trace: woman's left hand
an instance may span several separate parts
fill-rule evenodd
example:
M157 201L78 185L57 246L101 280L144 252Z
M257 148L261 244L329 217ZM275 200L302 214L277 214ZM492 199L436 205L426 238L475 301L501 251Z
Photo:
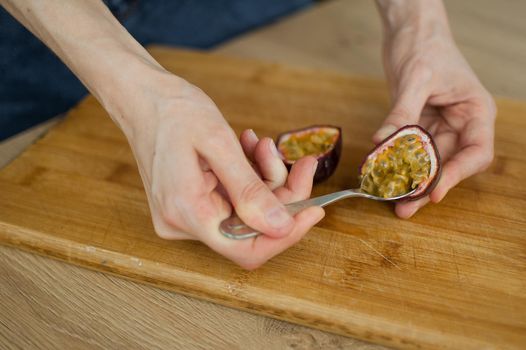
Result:
M494 128L496 108L492 97L482 85L456 46L448 30L434 30L422 31L416 28L400 28L387 32L384 43L384 67L389 84L393 102L392 109L381 127L373 137L373 142L378 143L399 128L409 124L419 124L431 133L437 145L442 161L442 176L437 186L428 196L416 201L397 204L395 211L400 218L409 218L420 208L430 201L437 203L441 201L448 191L464 179L486 169L493 160Z

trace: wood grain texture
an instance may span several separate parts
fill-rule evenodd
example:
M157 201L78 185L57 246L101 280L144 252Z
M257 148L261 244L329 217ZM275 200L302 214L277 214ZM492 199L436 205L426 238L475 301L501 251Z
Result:
M93 98L88 98L70 113L69 117L0 173L0 240L4 243L204 299L341 334L399 347L460 348L522 348L526 343L526 189L519 175L525 171L524 141L520 135L525 129L526 104L506 100L499 101L500 114L497 129L496 161L490 170L461 184L440 205L427 207L411 221L397 220L388 205L353 199L328 207L326 219L300 243L254 272L243 271L199 243L162 241L154 235L145 198L131 153L123 137ZM272 136L285 129L321 122L343 125L344 149L342 162L335 176L314 191L318 194L348 187L356 183L355 169L370 145L369 138L388 108L387 95L381 82L307 70L294 70L277 65L156 48L152 51L163 65L203 88L214 100L237 131L252 126L259 134Z
M78 268L61 262L47 259L15 249L4 247L0 252L0 315L0 349L9 349L181 349L330 349L379 350L383 347L344 337L263 317L191 298L160 289L134 283L105 274Z
M61 117L56 117L40 124L4 141L0 142L0 169L2 168L14 159L25 149L33 143L40 137L44 135L47 131L59 121Z
M382 38L381 22L373 1L365 0L332 0L323 2L313 10L301 12L288 19L235 39L217 48L217 52L249 58L257 58L287 64L301 65L307 67L326 69L354 75L364 75L384 79L380 53ZM460 49L482 82L492 94L522 99L526 99L526 81L522 74L526 60L526 21L522 18L526 10L526 1L510 0L444 0L454 37Z
M97 326L100 315L105 313L109 299L114 307L128 310L128 304L138 303L143 307L134 309L133 317L139 323L160 323L175 307L177 314L168 328L177 328L176 337L184 349L202 348L184 334L199 334L203 343L222 337L222 324L225 318L240 335L239 347L260 349L277 348L313 349L374 347L350 339L301 327L281 321L234 311L219 305L186 298L176 293L155 293L155 298L143 291L156 290L106 275L89 284L92 279L100 274L38 256L34 256L1 246L0 251L6 258L0 278L0 286L11 285L2 298L10 303L0 302L0 323L21 331L0 344L0 348L29 348L19 335L28 329L35 331L43 329L39 334L45 337L51 333L46 326L54 321L51 313L42 312L41 304L47 310L56 308L73 318L79 317L77 322ZM265 59L293 65L302 65L382 78L382 71L379 56L380 34L378 16L370 0L355 0L351 1L331 0L276 24L248 34L215 49L225 54ZM526 80L520 75L526 56L526 30L523 18L526 2L520 1L473 0L457 1L446 1L451 23L461 49L484 83L493 93L526 99ZM118 344L111 328L100 325L95 332L87 334L79 327L71 327L71 337L80 338L88 335L91 342ZM48 298L45 305L40 303L41 294L33 290L41 290L52 294L54 289L68 284L73 279L77 288L72 288L70 293L63 293L54 306ZM174 348L174 338L169 331L150 338L156 348ZM101 307L77 302L77 295L86 289L90 297L100 300ZM128 342L140 345L143 334L139 329L129 332L123 327ZM11 150L22 150L21 143L17 142L4 147L0 143L0 163ZM14 314L4 312L10 305L20 305L36 312ZM70 336L64 333L54 333L58 345ZM152 305L161 302L169 306L164 314ZM127 315L119 314L122 324L131 327ZM203 322L203 314L219 322ZM25 274L31 275L30 284L26 283ZM75 308L63 308L63 304L73 304ZM61 273L47 273L59 267ZM27 293L36 294L33 298L24 297ZM296 339L289 344L285 341L290 337ZM155 308L155 314L147 311ZM20 265L25 269L14 268ZM0 335L5 334L2 327Z

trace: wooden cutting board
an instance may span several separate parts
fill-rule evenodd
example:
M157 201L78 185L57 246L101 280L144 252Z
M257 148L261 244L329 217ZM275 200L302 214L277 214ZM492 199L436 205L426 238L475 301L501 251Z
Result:
M298 244L253 272L244 271L198 242L166 241L157 238L152 227L146 200L132 154L125 139L93 97L88 97L68 114L65 120L0 172L0 242L23 249L233 307L383 344L404 348L509 349L526 347L526 140L526 103L500 99L496 136L496 159L489 170L462 183L439 205L429 205L408 221L395 218L391 205L358 199L343 201L327 208L327 217ZM370 137L389 109L384 83L316 71L299 70L271 64L154 47L151 53L167 68L201 87L213 98L236 131L251 127L260 135L273 137L282 131L316 123L336 124L343 127L344 145L341 163L334 176L313 191L317 195L357 185L356 169L363 156L371 148Z

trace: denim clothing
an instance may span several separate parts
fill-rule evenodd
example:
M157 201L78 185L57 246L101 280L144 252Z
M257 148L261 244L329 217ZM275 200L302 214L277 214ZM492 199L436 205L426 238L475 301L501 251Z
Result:
M106 0L106 4L131 34L143 45L155 43L205 49L209 48L249 29L262 25L310 4L314 0ZM25 129L66 111L78 102L87 93L86 89L64 64L41 42L0 7L0 141Z

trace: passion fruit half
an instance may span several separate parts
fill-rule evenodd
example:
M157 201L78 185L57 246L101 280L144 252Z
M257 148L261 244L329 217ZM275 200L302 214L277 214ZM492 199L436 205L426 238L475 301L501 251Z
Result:
M329 125L315 125L304 128L285 132L278 136L276 143L279 154L288 169L299 159L305 156L314 156L318 161L318 163L314 178L315 183L323 181L333 174L338 164L340 157L342 145L342 135L341 128Z
M366 157L360 168L361 189L366 192L381 197L388 198L402 195L416 189L414 193L404 199L415 200L424 196L431 192L438 182L441 174L440 157L436 146L430 134L418 125L408 125L398 130L378 144Z

